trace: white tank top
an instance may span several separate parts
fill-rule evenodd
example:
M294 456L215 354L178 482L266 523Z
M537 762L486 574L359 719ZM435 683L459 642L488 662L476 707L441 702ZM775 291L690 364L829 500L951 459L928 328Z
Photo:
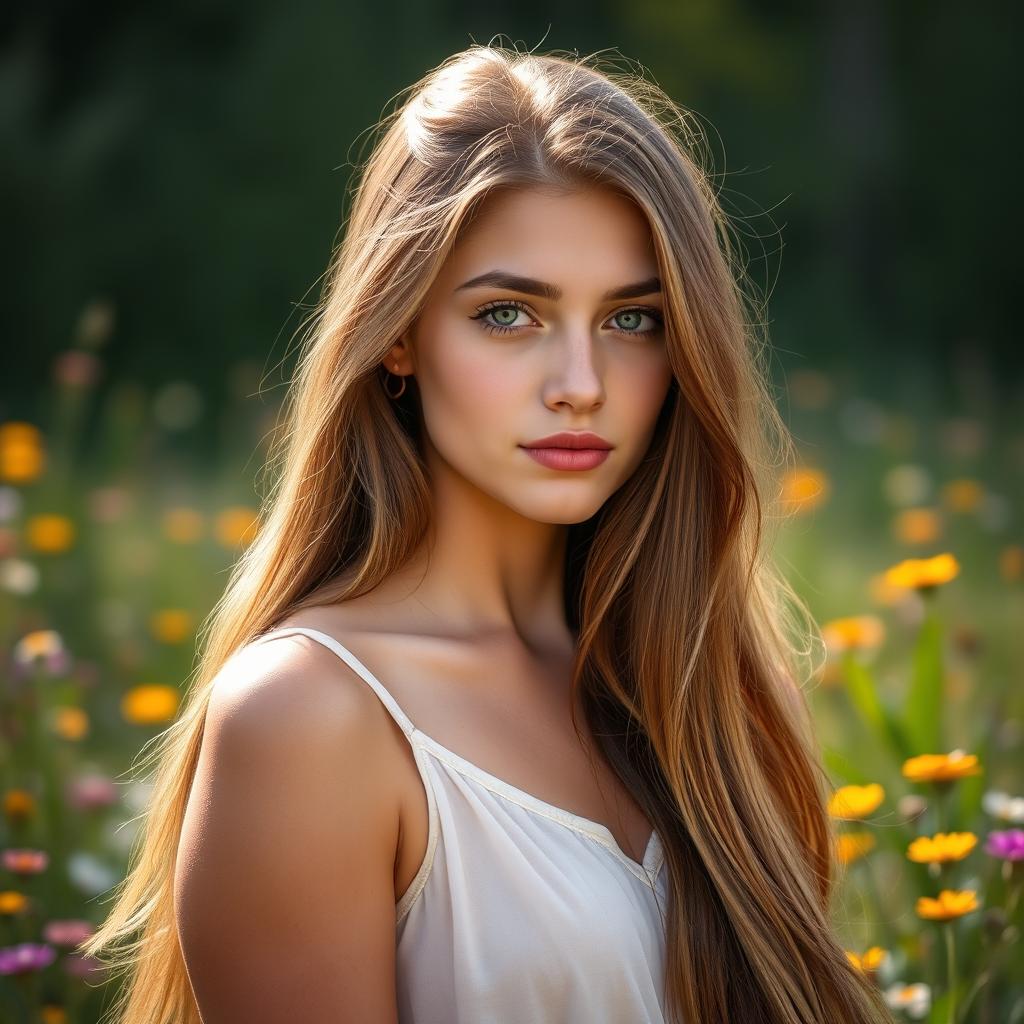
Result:
M309 636L337 654L372 688L410 742L428 803L429 833L426 854L411 884L396 902L396 983L400 1024L664 1024L665 908L667 889L663 851L656 831L651 836L641 864L624 854L607 826L543 801L486 772L417 729L378 679L340 642L319 630L299 626L273 629L252 642L293 634Z

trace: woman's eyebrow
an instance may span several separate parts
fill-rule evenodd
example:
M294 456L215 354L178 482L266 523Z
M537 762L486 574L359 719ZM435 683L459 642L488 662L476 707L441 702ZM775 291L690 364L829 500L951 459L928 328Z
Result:
M493 270L477 276L458 286L455 291L477 287L491 287L502 288L540 296L555 301L561 298L563 290L554 285L531 278L499 270ZM602 296L602 301L609 301L639 297L661 292L661 280L656 276L645 280L610 290Z

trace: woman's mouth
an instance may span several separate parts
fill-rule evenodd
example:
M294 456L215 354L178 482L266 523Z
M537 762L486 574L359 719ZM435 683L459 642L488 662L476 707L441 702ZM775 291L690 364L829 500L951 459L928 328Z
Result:
M590 470L601 464L610 454L609 449L542 447L535 448L520 446L532 458L545 467L558 470Z

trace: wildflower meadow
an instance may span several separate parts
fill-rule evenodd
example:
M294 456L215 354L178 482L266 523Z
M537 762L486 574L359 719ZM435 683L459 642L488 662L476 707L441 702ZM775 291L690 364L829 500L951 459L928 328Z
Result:
M1002 409L945 409L870 395L838 374L804 367L782 380L801 460L785 475L782 499L789 514L779 530L775 554L819 623L824 641L815 676L803 682L833 789L830 803L841 870L834 914L851 962L881 986L897 1019L938 1024L1024 1022L1024 958L1020 953L1024 874L1024 700L1022 690L1024 615L1024 426ZM130 770L141 749L175 718L203 627L237 553L255 536L261 466L277 410L257 367L243 362L233 369L222 408L208 410L200 389L181 379L152 390L124 378L106 381L105 347L117 324L113 304L97 299L84 310L65 351L55 359L39 421L0 421L0 876L0 1020L14 1024L98 1022L118 980L76 949L105 915L105 898L123 874L147 804L147 781ZM184 443L201 425L213 459L199 461Z

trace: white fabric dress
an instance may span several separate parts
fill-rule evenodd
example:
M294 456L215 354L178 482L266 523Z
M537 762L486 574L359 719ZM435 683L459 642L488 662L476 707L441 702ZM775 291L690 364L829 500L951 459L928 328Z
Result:
M316 629L295 626L273 629L252 642L294 634L306 635L339 655L375 692L411 743L426 793L430 829L426 855L412 883L396 902L396 981L400 1024L664 1024L664 913L667 891L660 838L652 834L641 865L623 853L607 826L556 807L497 778L418 730L379 680L341 642Z

